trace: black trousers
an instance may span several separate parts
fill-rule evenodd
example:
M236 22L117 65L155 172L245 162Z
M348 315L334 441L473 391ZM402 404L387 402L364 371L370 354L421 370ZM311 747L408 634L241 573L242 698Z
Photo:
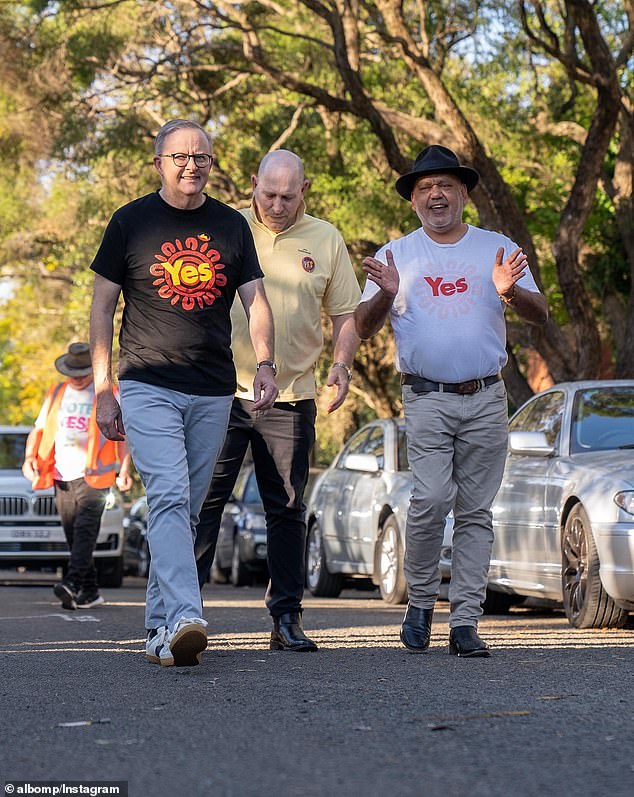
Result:
M87 484L83 477L70 481L55 481L55 493L57 509L61 519L70 553L68 571L65 579L76 591L83 590L88 592L97 591L97 571L94 564L93 555L99 531L106 498L107 490L94 488Z
M304 590L306 525L303 498L308 478L310 456L315 440L316 407L314 400L304 400L293 403L278 402L267 412L252 412L252 402L234 398L225 444L215 467L209 494L200 513L195 545L199 582L201 589L207 578L213 561L223 509L232 491L250 442L255 472L266 516L267 532L267 556L270 578L265 600L270 613L275 617L290 611L299 611Z

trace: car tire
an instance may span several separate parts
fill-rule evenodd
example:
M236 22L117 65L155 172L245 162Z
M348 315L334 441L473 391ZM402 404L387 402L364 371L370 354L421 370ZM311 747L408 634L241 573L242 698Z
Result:
M483 614L488 615L508 614L511 607L514 601L513 596L503 592L487 589L485 599L482 605Z
M95 562L98 574L98 583L100 587L111 588L121 588L123 580L123 556L118 557L98 559Z
M381 598L388 604L393 605L406 603L408 595L407 583L404 571L404 552L398 525L394 515L390 515L384 522L379 536L375 561Z
M562 588L564 609L569 622L573 627L583 629L587 628L622 627L627 621L628 613L618 607L604 589L600 579L600 563L587 513L581 504L577 504L568 515L562 537Z
M308 531L305 557L306 571L306 586L310 593L317 597L338 597L343 587L343 577L339 574L333 574L328 571L323 545L321 530L319 524L315 521L311 525Z
M243 587L251 584L253 580L252 572L245 565L240 556L239 541L237 535L234 537L233 552L229 579L231 584L235 587Z

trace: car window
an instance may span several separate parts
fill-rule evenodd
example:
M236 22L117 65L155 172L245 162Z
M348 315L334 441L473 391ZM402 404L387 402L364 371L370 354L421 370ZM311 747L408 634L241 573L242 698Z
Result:
M251 470L246 482L243 498L244 503L261 503L261 498L254 470Z
M406 471L410 470L407 451L407 438L404 428L398 428L397 449L397 469L400 471Z
M384 438L384 430L383 426L375 426L371 431L364 444L360 453L369 454L375 456L378 462L379 469L384 469L384 453L385 449Z
M337 468L343 468L345 459L350 454L362 453L363 447L367 437L368 437L368 429L364 428L353 436L342 451L337 461Z
M20 470L22 466L24 459L25 448L27 435L24 433L5 433L0 436L0 469L7 470Z
M516 415L510 423L510 431L539 431L545 434L549 445L557 446L561 426L565 397L563 392L555 391L538 397Z
M571 453L589 451L617 449L623 447L634 447L634 387L603 387L577 391L573 406L573 415L571 433Z

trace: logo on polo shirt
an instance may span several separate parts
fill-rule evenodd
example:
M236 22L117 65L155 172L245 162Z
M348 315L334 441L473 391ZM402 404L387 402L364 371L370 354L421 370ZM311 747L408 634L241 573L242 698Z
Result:
M311 273L315 268L315 262L312 257L304 257L302 260L302 266L305 271Z
M158 254L154 255L155 261L150 267L150 274L156 278L152 284L158 288L158 296L169 301L171 305L181 305L182 309L190 311L197 307L201 309L211 306L221 293L220 288L225 286L227 282L226 276L220 272L226 267L221 261L221 253L210 246L211 236L201 232L197 237L187 237L183 243L180 239L163 243Z

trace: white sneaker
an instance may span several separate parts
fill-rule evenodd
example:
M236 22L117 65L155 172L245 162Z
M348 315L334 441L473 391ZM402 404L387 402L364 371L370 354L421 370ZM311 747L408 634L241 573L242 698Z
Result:
M200 664L200 654L206 649L208 642L206 628L207 622L200 618L183 618L179 619L174 629L167 637L169 646L175 666L194 666Z
M162 666L174 666L174 658L170 650L167 638L168 636L168 629L164 626L160 627L149 631L146 643L146 651L145 656L147 660L154 663L158 663Z

